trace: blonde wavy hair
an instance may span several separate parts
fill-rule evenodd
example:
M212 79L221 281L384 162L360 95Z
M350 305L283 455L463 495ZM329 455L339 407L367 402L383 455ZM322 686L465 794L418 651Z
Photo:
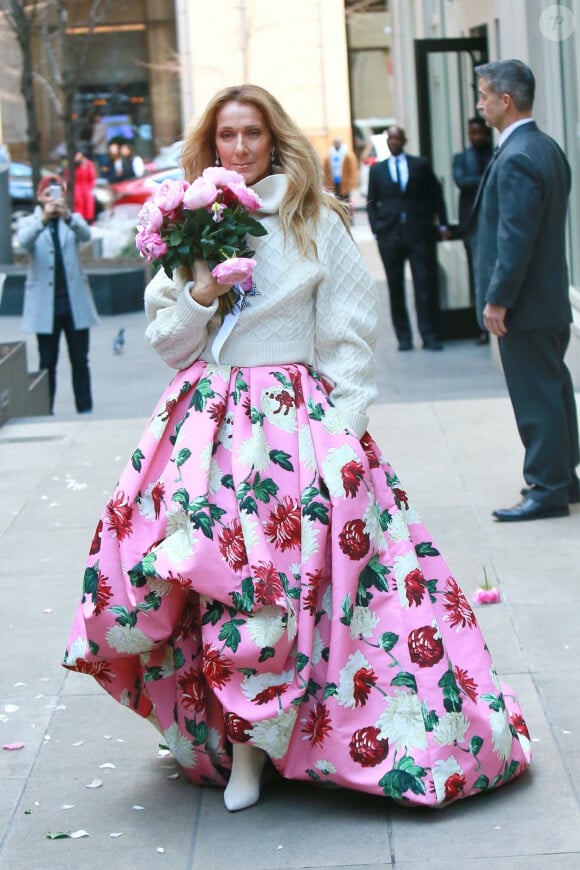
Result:
M273 95L259 86L248 84L226 88L213 96L199 122L187 133L183 150L182 163L187 180L192 181L207 167L214 165L216 150L217 115L224 105L230 102L248 103L254 105L261 113L272 137L274 162L287 177L287 190L280 205L279 216L285 237L292 233L302 254L307 255L310 249L316 255L316 246L309 229L309 222L316 224L324 206L339 214L350 233L348 208L342 203L323 191L322 170L320 160L315 150L306 137Z

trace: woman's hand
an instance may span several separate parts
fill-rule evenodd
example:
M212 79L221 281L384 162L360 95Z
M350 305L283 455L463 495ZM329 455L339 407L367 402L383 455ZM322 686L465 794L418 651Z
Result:
M227 293L233 285L219 283L213 278L206 262L202 260L196 260L193 265L193 277L194 285L190 291L191 298L199 304L205 307L209 307L217 298Z
M44 224L49 220L60 217L65 220L70 219L70 213L64 198L52 199L48 190L46 188L38 197L38 201L43 210L42 217Z

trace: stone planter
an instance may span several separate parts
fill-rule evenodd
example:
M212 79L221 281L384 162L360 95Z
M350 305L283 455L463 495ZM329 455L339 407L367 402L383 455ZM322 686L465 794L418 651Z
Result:
M27 365L26 345L24 341L0 343L0 426L12 418L45 415L50 414L50 403L48 379L47 371L29 373Z
M139 263L135 265L116 265L112 263L88 265L86 269L98 314L113 315L143 310L144 289L148 279L146 266ZM27 269L25 265L1 265L1 269L6 275L0 306L0 316L20 316L23 310L24 284Z

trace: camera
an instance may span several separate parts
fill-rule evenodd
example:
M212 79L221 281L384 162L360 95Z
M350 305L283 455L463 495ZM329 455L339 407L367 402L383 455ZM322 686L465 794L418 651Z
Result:
M63 193L61 186L57 184L52 184L48 186L48 191L49 197L53 200L61 200Z

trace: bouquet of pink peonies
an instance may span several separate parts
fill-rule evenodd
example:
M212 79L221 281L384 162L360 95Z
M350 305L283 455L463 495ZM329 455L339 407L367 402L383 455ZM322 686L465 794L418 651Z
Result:
M207 262L213 276L218 283L234 285L229 292L218 298L221 319L231 310L242 295L252 289L252 271L256 264L252 257L254 252L247 247L246 235L257 237L267 234L266 228L250 214L262 205L256 192L246 186L243 175L220 167L209 167L191 183L180 179L169 179L163 182L150 201L144 204L138 216L136 245L141 255L172 277L174 270L181 266L191 267L196 258Z

